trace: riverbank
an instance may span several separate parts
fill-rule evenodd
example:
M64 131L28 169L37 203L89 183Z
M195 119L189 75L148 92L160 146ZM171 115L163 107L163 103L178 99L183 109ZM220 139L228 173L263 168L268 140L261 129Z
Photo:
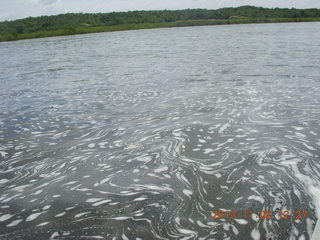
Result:
M128 24L122 24L110 26L88 27L84 27L70 28L58 30L50 31L42 31L31 33L12 34L8 34L0 35L0 42L7 41L12 41L28 39L40 38L71 35L105 32L132 30L145 29L160 28L177 27L196 26L217 25L238 24L261 23L270 23L293 22L305 22L320 21L320 18L241 18L239 19L207 19L179 21L172 22L154 23Z

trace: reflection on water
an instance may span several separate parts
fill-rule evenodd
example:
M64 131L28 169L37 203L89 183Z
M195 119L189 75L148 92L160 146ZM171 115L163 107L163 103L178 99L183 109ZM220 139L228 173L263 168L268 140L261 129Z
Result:
M320 65L319 23L272 24L198 27L132 31L30 40L0 44L0 200L0 239L118 239L307 239L311 236L316 219L316 208L319 204L320 94ZM287 211L291 212L305 210L309 213L305 219L280 219L274 215L271 219L262 219L254 214L264 211ZM252 219L211 219L211 211L250 211L254 213Z

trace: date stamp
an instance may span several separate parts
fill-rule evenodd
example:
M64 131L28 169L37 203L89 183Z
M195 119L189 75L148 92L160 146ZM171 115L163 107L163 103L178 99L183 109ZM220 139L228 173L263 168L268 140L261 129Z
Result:
M264 211L256 212L244 210L242 211L223 211L219 210L221 211L212 211L211 215L211 219L270 219L275 218L279 220L283 220L298 219L304 219L308 216L308 212L304 210L292 211Z

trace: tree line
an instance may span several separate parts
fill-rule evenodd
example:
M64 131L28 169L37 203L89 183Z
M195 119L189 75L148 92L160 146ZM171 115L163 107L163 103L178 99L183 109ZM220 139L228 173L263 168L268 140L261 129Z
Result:
M250 6L244 6L235 8L224 8L215 10L201 9L171 10L147 11L114 12L108 13L96 13L92 14L84 13L71 13L52 16L30 17L17 20L0 22L0 35L10 35L14 38L21 34L24 34L62 30L68 34L76 33L78 28L93 28L111 26L137 24L161 24L166 26L166 23L201 20L216 20L239 19L261 19L284 18L296 19L307 18L320 18L320 9L306 9L266 8Z

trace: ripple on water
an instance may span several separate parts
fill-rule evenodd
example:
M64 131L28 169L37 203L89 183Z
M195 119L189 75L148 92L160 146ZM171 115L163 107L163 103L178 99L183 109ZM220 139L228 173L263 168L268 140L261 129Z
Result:
M1 44L0 53L10 60L0 61L0 84L0 179L0 239L168 239L310 239L320 209L319 170L320 131L318 121L320 116L319 73L314 56L319 56L319 49L312 37L319 39L318 23L278 24L249 25L245 27L246 37L242 37L244 28L233 26L166 29L135 31L52 38ZM251 217L232 219L211 219L214 210L219 211L235 211L242 216L245 211L252 211ZM303 219L280 219L279 211L293 211L307 210L309 215ZM260 218L259 211L271 211L275 214L270 220ZM282 47L281 42L291 42ZM24 64L18 64L23 58Z

